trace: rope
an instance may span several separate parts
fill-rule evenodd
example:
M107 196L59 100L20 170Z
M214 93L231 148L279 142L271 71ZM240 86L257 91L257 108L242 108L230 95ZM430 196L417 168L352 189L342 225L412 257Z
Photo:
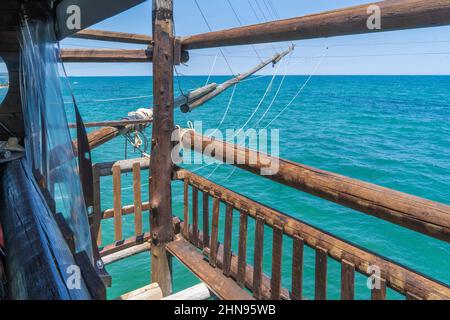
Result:
M322 54L321 58L316 65L314 70L313 71L302 86L300 88L296 94L292 99L277 115L277 116L272 119L264 128L265 129L271 125L274 121L276 121L287 108L292 105L292 104L303 91L306 86L310 81L313 76L315 75L323 60L327 52L328 48L325 48Z
M197 0L194 0L195 3L202 17L210 32L212 32L213 31L210 24L209 23ZM232 75L236 75L235 74L231 66L222 49L220 47L219 50L221 53Z
M239 17L230 0L227 0L228 3L235 16L237 20L241 27L243 24ZM251 46L256 55L261 62L262 62L262 59L256 49L256 47L252 44Z
M217 61L218 55L219 54L216 54L212 65L209 72L208 77L206 81L205 86L208 85L214 69Z
M278 64L276 69L268 86L263 96L255 109L251 115L241 128L238 131L234 136L235 138L245 127L253 118L259 109L265 99L270 91L273 84L275 78L278 72L278 70L281 64Z

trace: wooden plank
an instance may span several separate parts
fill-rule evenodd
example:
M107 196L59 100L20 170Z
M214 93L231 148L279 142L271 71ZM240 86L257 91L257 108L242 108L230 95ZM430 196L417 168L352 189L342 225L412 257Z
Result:
M224 252L223 269L224 275L228 277L230 276L231 264L231 260L232 252L231 248L232 242L232 237L233 215L233 208L231 205L227 205L226 210L225 224L224 243Z
M185 37L182 42L184 50L251 44L298 40L368 33L438 26L450 24L450 1L446 0L388 0L379 2L371 3L294 18L263 23ZM380 12L381 28L368 28L368 23L374 12L369 10L371 5L376 5Z
M351 263L345 260L344 259L341 263L341 300L354 300L354 288L355 270L355 266Z
M238 252L238 268L237 281L241 286L245 286L246 271L247 267L247 236L248 220L248 216L245 211L241 210L240 215L239 243Z
M422 275L407 267L389 260L384 257L363 249L321 230L288 215L261 204L235 192L221 186L186 170L179 170L177 173L177 179L187 179L201 190L211 194L219 193L224 202L232 204L237 210L246 210L246 208L253 208L247 213L256 220L257 214L264 217L266 225L273 227L276 221L285 221L284 228L285 234L291 237L300 236L308 246L314 248L318 246L327 250L329 256L335 260L340 261L344 259L354 264L356 270L360 273L369 276L373 275L368 270L368 265L373 265L382 266L382 273L389 287L401 293L408 291L416 294L420 294L425 300L443 300L450 299L450 290L449 286L429 277Z
M133 246L120 251L115 252L108 255L102 256L102 261L103 261L105 265L111 264L115 262L119 261L144 252L149 251L151 250L151 246L149 242L144 242L144 243Z
M140 244L142 244L150 240L151 238L150 234L149 232L145 233L145 234L128 238L128 239L115 242L104 247L100 252L100 254L102 257L110 255L114 253L122 251Z
M413 293L411 293L407 291L405 295L407 301L408 300L423 300L420 296Z
M122 215L127 215L134 214L135 210L135 206L133 205L122 206ZM106 220L114 217L114 209L112 208L113 209L108 209L103 211L102 214L102 219ZM150 209L150 203L148 202L143 202L141 207L142 211L146 211Z
M138 50L120 49L61 49L61 58L63 62L68 63L119 63L117 62L126 63L134 63L141 62L147 63L152 61L152 57L147 50L137 49Z
M219 221L220 205L220 201L218 198L214 198L213 205L212 227L211 238L211 242L209 246L210 250L209 262L212 266L216 267L216 263L218 244L218 231Z
M371 291L371 296L372 300L386 300L386 282L384 279L380 279L380 287L378 288L374 287Z
M192 237L191 241L196 247L198 244L198 236L199 232L198 221L198 189L194 187L192 187Z
M142 234L143 230L142 223L142 208L141 185L141 170L140 163L136 162L133 165L133 183L134 205L134 215L135 231L135 235Z
M316 253L315 276L315 300L326 300L327 294L327 250L320 248L316 248Z
M162 291L158 284L157 283L153 283L151 284L146 286L122 295L118 298L115 300L148 301L161 300L163 297Z
M160 300L165 300L184 301L188 300L191 301L196 301L207 300L211 298L212 294L208 287L203 283L199 284L181 291L169 296L162 299Z
M211 150L226 150L234 153L236 159L245 160L236 165L240 168L280 183L339 204L416 231L444 241L450 242L450 206L403 193L369 183L350 178L283 159L277 159L262 153L251 150L229 143L203 136L191 130L183 136L182 146L202 153L207 148ZM222 152L215 152L214 158L227 163L226 153Z
M203 206L202 204L203 214L203 247L209 247L210 238L209 235L209 197L208 193L204 192L202 194Z
M203 282L207 285L216 296L224 300L251 300L254 298L243 289L232 279L227 277L219 270L210 266L204 259L202 254L192 245L184 239L178 236L175 240L167 244L167 250L181 262Z
M253 293L256 299L262 299L261 290L262 275L263 273L262 269L263 263L263 258L264 226L264 218L258 215L256 219L255 238L254 264L253 283Z
M263 272L261 278L262 278L260 286L261 290L261 300L269 300L271 296L271 280L268 275ZM253 282L254 276L254 268L249 264L247 264L246 271L245 282L244 286L250 291L254 291L254 286ZM231 268L230 277L234 279L237 284L238 270L238 257L234 254L232 254L231 263ZM223 254L224 250L223 245L219 245L218 249L217 260L217 267L223 270ZM289 300L291 299L289 291L285 288L281 288L281 298L284 300ZM205 256L209 256L209 250L208 248L204 250Z
M189 226L189 184L187 180L185 180L184 183L184 215L183 220L184 218L183 231L183 235L188 241L190 237L189 232L190 227Z
M273 228L273 236L272 259L272 264L271 287L271 300L280 300L281 296L281 286L282 264L282 252L283 228L278 225Z
M93 166L98 168L100 176L108 176L112 175L112 168L115 164L119 166L122 173L128 173L133 171L133 167L134 163L139 163L141 170L148 170L150 166L150 158L146 157L136 158L124 160L115 161L98 163L94 164Z
M293 239L293 247L292 270L292 300L302 300L303 288L303 278L304 256L304 240L299 236L295 236Z
M152 44L152 37L147 35L131 33L119 32L108 31L104 30L86 29L87 30L82 30L70 36L70 38L87 39L92 40L114 42L150 45Z
M122 212L121 189L121 172L119 166L113 166L113 194L114 200L113 198L114 206L114 237L115 241L122 240Z

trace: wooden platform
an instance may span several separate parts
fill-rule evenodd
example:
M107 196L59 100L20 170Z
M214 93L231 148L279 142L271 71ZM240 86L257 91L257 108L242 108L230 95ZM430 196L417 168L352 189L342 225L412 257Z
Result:
M206 283L214 294L221 299L226 300L254 300L254 297L250 295L247 291L241 288L235 281L230 278L226 277L220 269L214 268L204 259L204 255L190 243L180 236L177 236L175 240L167 244L167 250L180 261L203 282Z

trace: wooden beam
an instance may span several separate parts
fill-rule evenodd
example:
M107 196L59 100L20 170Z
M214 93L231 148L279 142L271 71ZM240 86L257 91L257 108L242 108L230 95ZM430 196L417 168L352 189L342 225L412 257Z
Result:
M207 285L214 294L221 299L226 300L253 300L253 297L243 289L233 280L225 276L219 269L212 267L209 263L205 261L202 253L197 250L198 249L181 237L177 237L175 240L167 244L167 248L171 254L177 258L181 262L203 282Z
M359 34L418 28L441 26L450 24L450 0L388 0L336 10L289 19L275 21L231 29L212 32L186 37L182 40L184 50L251 44L310 39L317 38ZM381 29L368 29L368 20L373 15L372 6L380 7Z
M146 286L125 294L116 299L117 300L137 300L144 301L161 300L163 297L162 291L158 284L157 283L153 283L151 284Z
M235 166L250 172L261 175L261 170L266 169L266 175L262 175L266 178L353 209L391 222L450 243L450 206L421 198L365 182L350 178L297 163L281 159L231 144L201 136L192 130L183 135L182 146L202 153L207 147L207 150L215 150L214 158L226 162L227 158L233 159L228 153L233 153ZM269 172L268 168L273 168L273 172ZM237 163L237 159L244 160Z
M152 135L151 168L152 176L150 180L151 208L150 220L153 245L151 264L152 281L157 283L161 286L164 296L169 296L172 292L171 258L166 253L165 244L173 240L174 234L172 223L172 196L171 185L173 170L173 163L171 158L172 146L171 136L174 128L174 85L173 81L174 49L173 0L153 0L153 38L155 42L153 57L153 67L154 121Z
M391 288L403 294L407 291L419 295L425 299L432 299L443 300L450 299L450 287L433 279L429 278L406 267L393 262L383 257L370 252L331 235L321 230L292 217L268 207L214 183L186 170L181 170L177 172L177 178L183 180L188 179L190 184L194 185L201 191L206 192L211 195L220 193L221 201L231 204L237 210L244 210L254 219L263 218L266 225L273 227L280 221L283 221L284 234L291 237L300 239L307 245L313 248L320 248L327 251L328 256L338 261L346 260L347 262L352 263L357 271L368 276L372 275L367 268L370 266L380 266L381 270L381 276Z
M229 88L244 80L262 69L271 63L277 63L288 54L294 50L294 46L290 46L289 49L279 54L274 55L273 57L262 62L255 67L223 83L215 88L214 90L195 101L181 105L181 111L184 113L190 112L196 108L200 106L213 99L225 91Z
M212 294L208 287L203 283L199 284L181 291L177 293L162 299L160 300L175 300L182 301L189 300L194 301L207 300L211 298Z
M62 61L66 63L95 62L95 63L104 62L151 62L152 60L151 52L147 50L139 50L117 49L61 49L61 57Z
M132 172L134 163L139 163L141 170L148 170L150 165L150 158L142 157L143 158L138 158L123 160L109 162L97 163L92 166L97 168L100 176L111 176L113 173L112 169L114 165L119 166L121 173L128 173Z
M149 251L151 250L151 246L149 242L144 242L144 243L136 245L126 249L113 253L103 256L102 259L105 265L111 264L113 263L127 258L138 254L144 252Z
M70 38L74 38L83 39L103 41L127 43L135 44L152 45L152 37L147 35L131 33L119 32L107 31L103 30L85 29L87 30L82 30L70 36Z
M89 122L84 124L86 129L87 128L98 127L103 127L107 126L112 127L123 127L129 125L140 125L144 124L146 125L150 124L153 120L145 119L139 119L137 120L123 120L109 121ZM68 128L76 128L76 123L70 123Z

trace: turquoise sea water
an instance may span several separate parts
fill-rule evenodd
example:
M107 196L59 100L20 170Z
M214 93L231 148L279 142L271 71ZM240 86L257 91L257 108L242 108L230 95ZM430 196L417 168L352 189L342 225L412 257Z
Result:
M375 77L368 76L334 77L314 76L296 100L269 128L280 129L280 157L444 203L450 204L450 77L415 76ZM328 202L239 170L229 177L233 167L210 165L197 172L220 184L374 252L387 257L450 285L450 245L355 211ZM131 111L151 105L152 79L143 77L99 77L95 78L70 78L85 121L110 120L119 119ZM111 265L107 269L113 276L113 286L108 293L111 298L148 284L150 277L150 265L148 252ZM254 111L264 93L271 77L265 77L239 84L229 110L221 128L239 129ZM176 110L176 123L186 127L187 121L203 120L203 129L215 128L222 119L231 95L231 90L186 116ZM306 81L308 77L292 76L286 78L277 99L261 123L263 127L285 107ZM124 138L118 138L94 151L94 162L124 159L125 150ZM314 252L306 249L304 285L306 298L314 298ZM174 259L174 290L179 290L195 284L199 281ZM339 264L329 260L328 293L330 298L339 298L340 274ZM292 242L285 237L283 249L283 286L290 288ZM112 179L102 178L102 209L112 208ZM273 88L247 128L251 128L266 111L282 79L277 77ZM179 84L184 91L205 85L206 77L180 77ZM272 232L266 228L265 239L264 271L270 275ZM178 182L173 187L175 215L182 216L182 186ZM123 204L132 204L131 176L123 176ZM358 275L356 293L359 299L369 298L369 291L365 286L365 278ZM113 232L112 220L103 224L104 244L112 242ZM124 237L133 236L133 216L126 216L124 223ZM250 222L248 257L252 262L253 223ZM233 249L237 248L238 219L236 214L233 232ZM214 77L210 80L219 83L225 81L228 77ZM148 199L148 186L143 184L144 200ZM72 121L74 116L71 105L66 104ZM128 157L139 157L128 148ZM145 215L145 226L148 230L148 211ZM399 298L395 293L389 292L390 298ZM194 170L203 166L188 166Z

